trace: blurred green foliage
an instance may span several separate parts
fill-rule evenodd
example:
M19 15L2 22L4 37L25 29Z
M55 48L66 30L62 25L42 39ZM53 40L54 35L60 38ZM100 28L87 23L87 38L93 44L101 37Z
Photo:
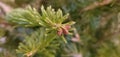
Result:
M73 42L68 39L74 37L68 35L66 36L68 40L67 39L68 43L66 44L62 44L57 52L56 57L76 57L81 55L84 57L120 57L119 50L120 52L120 45L119 47L120 41L120 30L119 25L120 27L120 22L118 18L118 16L120 9L120 1L118 0L114 0L108 4L107 4L100 6L96 6L95 8L84 11L83 10L88 7L90 7L90 5L94 6L94 3L97 2L102 3L100 2L105 1L106 3L110 0L106 1L108 0L36 0L32 1L24 0L14 0L16 1L10 0L0 0L5 3L6 3L12 7L14 8L19 7L25 8L28 5L30 5L34 7L41 13L40 10L41 5L43 5L46 7L51 5L55 10L59 8L63 10L64 14L69 13L70 15L68 19L71 20L73 20L77 23L74 25L78 32L80 36L80 42ZM23 27L15 28L15 29L13 28L15 24L12 24L11 28L8 29L14 29L12 30L5 30L7 31L0 30L3 31L3 36L5 32L5 36L7 36L7 43L6 43L0 46L3 47L6 49L4 52L1 52L1 57L11 57L4 54L10 53L8 55L12 53L9 52L13 51L13 56L12 55L10 56L12 57L16 56L17 57L21 57L21 55L16 55L14 52L17 47L18 44L14 44L23 41L24 38L22 34L24 33L27 34L31 33L39 27L29 28L21 28ZM37 53L35 57L38 57L39 53L38 55ZM16 47L11 47L14 46ZM21 2L18 2L19 1ZM9 51L6 51L7 50Z

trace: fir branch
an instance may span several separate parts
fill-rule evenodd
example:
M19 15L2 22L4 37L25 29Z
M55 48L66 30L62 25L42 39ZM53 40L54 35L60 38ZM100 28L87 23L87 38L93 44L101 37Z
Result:
M48 28L50 30L54 30L58 32L56 33L60 36L64 35L65 34L69 34L69 31L71 27L71 25L72 25L76 22L70 21L72 22L68 22L63 24L63 23L67 18L69 14L63 15L62 10L58 9L58 11L55 11L55 10L50 7L52 6L47 7L46 11L42 5L41 10L41 12L43 13L39 14L36 9L30 7L30 6L26 9L23 9L19 8L21 9L16 9L11 12L7 14L6 19L11 22L16 24L21 25L26 27L27 26L31 26L35 27L36 26L40 26ZM64 40L65 42L65 39Z
M40 53L41 54L45 52L49 52L51 51L46 48L47 47L53 47L54 48L55 47L53 43L52 45L51 42L56 38L56 34L55 36L54 32L51 32L47 33L44 28L41 28L41 29L33 33L32 34L32 35L26 37L23 43L20 43L20 44L17 50L18 53L22 53L26 56L28 57L32 56L37 53ZM58 44L58 43L57 42L57 44ZM47 49L47 50L46 51L46 49ZM50 56L49 55L49 57L50 57Z
M6 19L10 22L14 23L18 25L27 26L38 26L40 21L40 16L38 12L37 13L36 9L32 8L30 6L25 9L20 8L16 9L15 9L6 15Z

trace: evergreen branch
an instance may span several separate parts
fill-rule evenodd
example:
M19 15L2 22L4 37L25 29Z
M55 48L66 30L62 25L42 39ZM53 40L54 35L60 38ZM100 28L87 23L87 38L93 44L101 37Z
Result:
M26 26L34 26L32 27L36 26L40 26L45 27L51 30L55 30L58 31L58 35L60 36L65 34L69 34L69 29L71 28L71 24L72 25L76 22L70 21L72 22L68 22L64 24L63 23L67 18L69 14L63 15L62 10L58 9L58 11L53 11L55 10L50 7L52 6L47 7L46 11L42 5L41 10L42 13L40 15L36 10L36 9L30 7L30 5L27 9L23 9L19 8L21 9L16 9L11 12L7 14L6 19L9 21L19 25ZM65 42L65 39L64 40Z
M55 12L54 9L51 8L51 6L47 7L46 11L42 5L41 10L42 11L41 15L38 13L36 9L32 8L29 6L28 8L24 9L18 8L20 9L16 9L7 14L6 19L9 21L19 25L28 26L40 26L49 27L53 27L57 24L62 24L63 22L64 20L65 22L65 18L66 20L69 14L67 14L63 16L63 14L61 10L59 8L59 10Z
M19 25L26 26L38 26L40 21L40 16L38 12L37 13L36 9L34 9L29 6L27 9L25 9L19 8L14 10L7 14L6 19L11 22Z
M53 34L54 32L47 33L44 28L41 28L41 29L35 32L31 35L26 37L24 41L24 43L20 43L20 44L17 50L18 53L22 53L26 56L28 57L32 56L37 53L39 52L40 54L45 52L51 52L49 51L51 50L46 50L48 46L49 47L53 47L54 48L55 47L54 44L51 44L52 42L56 37L57 36ZM49 55L49 57L50 57L50 56ZM44 52L43 52L43 51L44 51Z

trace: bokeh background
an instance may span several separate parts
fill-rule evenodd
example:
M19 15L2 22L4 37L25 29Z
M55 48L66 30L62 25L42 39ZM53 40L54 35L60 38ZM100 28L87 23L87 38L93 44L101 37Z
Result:
M35 28L24 28L22 27L14 28L14 24L8 23L5 19L6 14L12 10L12 9L19 8L25 8L29 5L30 5L38 10L39 13L41 5L43 5L46 7L51 5L53 9L54 8L56 10L60 8L65 13L70 13L70 15L68 19L68 21L71 20L75 21L77 23L73 26L76 28L76 32L77 36L75 36L79 38L74 39L72 42L68 42L70 43L65 45L67 46L63 48L62 49L61 53L59 50L58 53L57 52L56 57L120 57L120 13L119 15L120 9L120 0L0 0L0 57L21 57L19 53L19 56L15 51L17 48L19 44L19 42L23 41L24 37L23 38L23 34L32 32ZM33 57L39 57L37 55ZM62 56L63 55L65 56Z

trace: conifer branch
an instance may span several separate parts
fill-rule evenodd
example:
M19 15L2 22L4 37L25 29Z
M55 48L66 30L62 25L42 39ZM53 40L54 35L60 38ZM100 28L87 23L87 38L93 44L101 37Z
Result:
M41 26L41 29L33 33L29 36L25 37L24 41L22 44L21 42L17 50L18 53L21 53L28 57L32 57L33 55L37 53L41 54L45 54L40 56L47 57L52 57L50 56L54 57L53 53L56 53L52 51L54 50L55 50L56 45L58 46L60 43L53 44L51 43L55 41L52 41L56 38L58 37L56 36L63 36L63 37L61 37L65 39L62 40L66 42L65 43L67 42L65 38L64 37L64 33L65 34L69 34L69 30L71 29L71 25L72 25L76 22L70 21L72 22L68 22L63 24L63 23L67 18L69 14L63 15L62 10L58 9L58 11L55 11L55 10L50 7L52 6L47 7L45 11L45 9L42 5L41 10L41 14L38 13L36 9L32 8L29 6L28 8L24 9L21 8L13 10L13 11L7 14L6 18L9 22L16 23L14 24L26 27L30 27ZM52 50L48 50L48 46L50 48L55 48L51 51Z
M26 36L24 41L22 44L21 42L17 50L15 50L19 53L21 53L28 57L32 56L37 53L43 53L43 50L45 52L50 50L46 50L48 46L49 47L50 47L54 48L54 44L51 44L52 42L56 37L56 35L52 34L55 32L51 32L47 33L48 32L44 30L46 29L42 28L41 29L36 31L29 36ZM55 44L60 44L58 43L57 43Z

